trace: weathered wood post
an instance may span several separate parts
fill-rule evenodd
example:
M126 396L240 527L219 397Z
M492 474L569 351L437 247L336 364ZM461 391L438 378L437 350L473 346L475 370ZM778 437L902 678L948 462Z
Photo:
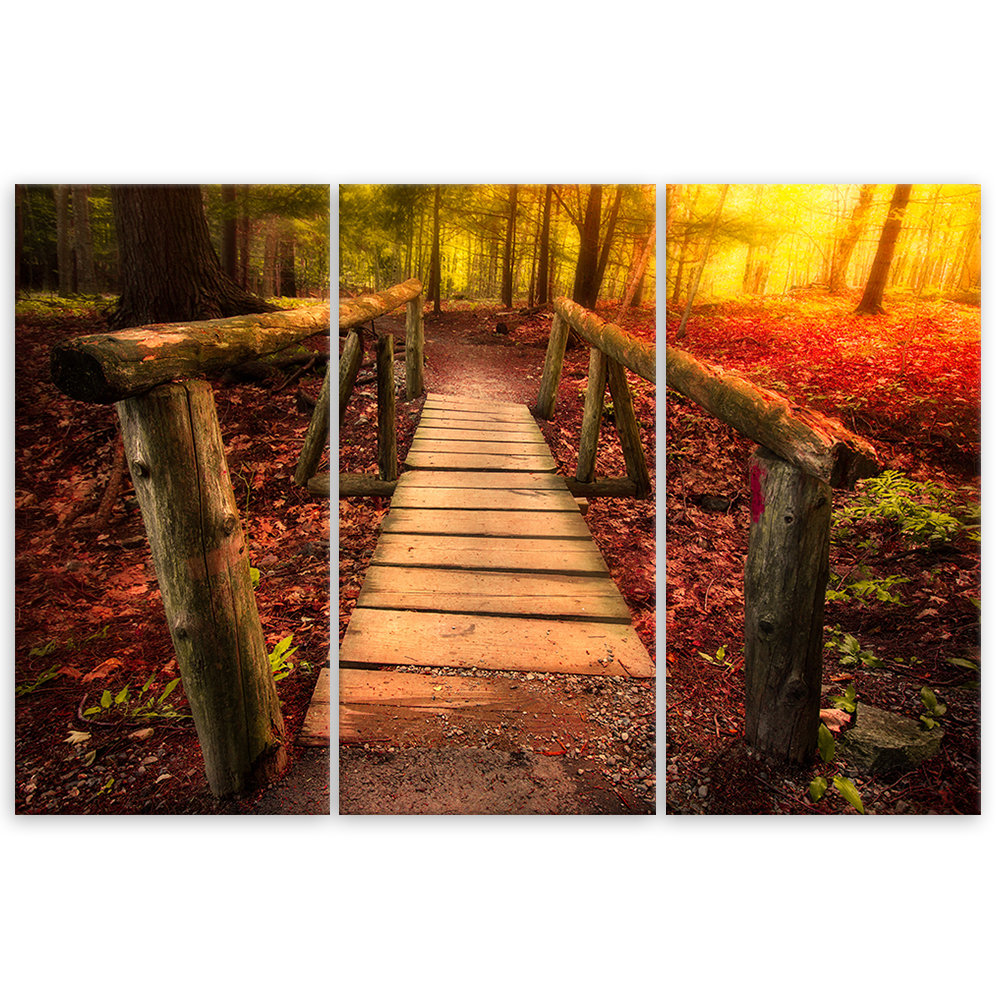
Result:
M584 404L576 480L581 483L593 483L596 464L596 456L607 377L607 360L603 352L596 348L591 348L589 358L588 381Z
M607 364L607 377L615 414L615 425L622 448L628 476L635 486L635 493L638 498L648 497L651 491L651 480L642 450L642 446L638 425L625 371L624 366L613 358L609 358Z
M378 462L381 480L394 481L398 477L397 448L395 422L395 388L393 358L394 347L392 331L385 331L378 334L376 361L378 421L377 432Z
M762 447L756 451L750 462L751 524L744 579L745 633L746 737L752 746L779 758L800 764L809 761L816 749L822 672L824 606L828 575L832 490L824 482L803 472Z
M210 385L200 380L164 385L117 403L126 454L146 528L184 688L195 720L211 791L218 796L239 794L268 783L287 767L284 726L251 584L247 552L231 485Z
M306 434L302 450L294 475L295 484L305 486L318 468L329 434L330 386L330 369L328 365L322 388L314 408Z
M424 393L424 375L423 370L424 348L423 310L424 295L419 295L407 303L405 355L406 363L406 388L407 400L412 400Z
M558 387L569 334L569 323L558 313L554 313L539 389L539 393L534 412L535 416L548 421L553 418Z
M339 364L339 423L342 424L349 400L355 384L357 376L361 366L363 353L363 339L359 329L352 329L347 336Z

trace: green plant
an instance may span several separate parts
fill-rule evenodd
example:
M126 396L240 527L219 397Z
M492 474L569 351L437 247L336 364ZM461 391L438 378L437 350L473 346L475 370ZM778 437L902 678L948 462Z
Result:
M278 641L268 655L273 676L275 681L282 680L290 674L294 665L290 660L299 647L292 647L293 635L290 634Z
M939 702L933 690L927 686L923 686L920 691L920 698L925 710L920 716L920 721L924 728L930 730L940 725L939 719L946 713L947 707L944 703Z
M859 813L865 814L863 802L855 786L849 779L838 773L831 778L834 788L843 799ZM818 748L822 761L827 764L832 763L836 754L836 749L834 736L827 726L821 723L818 732ZM814 802L818 802L828 790L830 784L825 776L817 775L809 782L808 791L810 799ZM853 693L853 688L847 689Z
M702 651L698 652L699 657L714 665L723 667L730 671L735 670L735 666L732 660L727 657L727 647L724 645L718 648L714 655L706 653Z
M41 672L32 682L25 682L15 687L15 696L18 697L31 693L37 690L45 684L53 680L58 676L61 666L59 663L54 663Z
M856 691L853 684L849 684L846 688L843 695L832 697L831 702L834 707L853 715L857 709L857 698Z
M854 667L862 666L879 669L885 669L885 663L872 651L863 649L856 637L843 631L837 627L832 627L830 631L831 637L825 644L825 648L834 649L840 653L839 663L843 666Z
M879 602L901 605L901 598L897 595L890 592L894 586L909 582L907 577L892 575L884 578L863 579L846 585L841 589L835 588L826 591L826 601L844 601L854 598L866 606L871 598Z
M117 716L122 721L133 721L158 719L190 719L190 715L183 713L168 700L180 682L179 677L169 681L159 695L150 691L155 675L151 675L137 694L133 696L128 683L114 695L109 688L104 690L97 704L84 710L82 714L86 717L104 714Z
M905 537L927 544L940 544L950 541L964 530L974 542L980 541L978 508L954 504L955 498L951 491L932 483L919 483L909 479L897 470L887 470L877 477L859 482L856 500L833 514L833 526L836 536L843 539L858 522L872 520L893 526ZM954 514L964 515L965 523ZM945 507L951 507L954 513L946 512Z

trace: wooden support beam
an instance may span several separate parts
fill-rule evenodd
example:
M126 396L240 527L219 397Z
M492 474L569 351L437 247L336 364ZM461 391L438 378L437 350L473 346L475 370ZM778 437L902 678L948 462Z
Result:
M242 794L268 783L285 769L287 762L284 726L252 589L246 546L230 481L210 385L200 380L162 386L117 404L125 451L146 528L185 693L193 713L211 792L218 796Z
M576 478L578 482L585 483L593 481L596 464L596 455L607 380L607 359L599 348L590 348L588 379L581 429L581 435Z
M627 478L600 478L588 483L582 483L571 477L563 477L563 481L570 492L574 497L634 497L638 495L636 485L633 481Z
M533 414L541 419L551 420L553 416L561 372L568 338L569 326L565 319L557 313L553 318L539 389L539 394Z
M362 361L363 353L363 335L360 330L351 330L348 334L340 360L339 369L339 425L342 425L350 397L353 390Z
M383 331L378 334L376 361L378 413L377 439L379 472L382 479L392 481L398 477L397 449L395 421L395 388L393 358L393 336L391 331Z
M341 330L351 328L390 312L421 294L422 286L419 279L412 278L406 281L381 292L341 301L339 305L339 326Z
M186 323L161 324L109 333L83 336L52 348L50 361L52 380L61 391L73 398L87 402L110 403L143 393L156 386L177 379L203 376L280 350L329 328L329 304L324 304L301 309Z
M808 474L834 487L849 487L858 479L875 475L880 468L875 450L871 443L846 429L839 421L795 404L780 394L759 387L737 375L703 363L684 351L669 347L662 347L666 357L666 383L743 434Z
M309 493L315 496L319 496L330 497L330 473L324 473L313 476L306 484L306 488Z
M315 473L321 459L329 434L330 398L330 369L328 365L321 392L314 409L306 435L303 447L294 475L295 484L305 486Z
M397 482L391 482L365 475L345 473L339 473L339 496L343 498L352 497L371 496L392 497Z
M407 304L406 335L406 386L407 400L412 400L420 396L424 391L424 375L423 364L424 360L423 295L418 295L415 299L411 299Z
M631 394L623 366L613 359L609 359L607 376L615 413L615 425L622 447L629 479L635 484L637 498L647 497L651 491L651 481L643 450Z
M655 347L637 339L613 324L604 321L597 315L567 298L560 297L555 300L554 307L558 315L562 316L582 338L647 381L655 384Z
M751 524L744 583L745 633L746 736L750 745L773 757L800 764L811 760L817 744L822 668L824 602L828 578L829 537L832 493L829 486L764 449L758 449L750 462Z

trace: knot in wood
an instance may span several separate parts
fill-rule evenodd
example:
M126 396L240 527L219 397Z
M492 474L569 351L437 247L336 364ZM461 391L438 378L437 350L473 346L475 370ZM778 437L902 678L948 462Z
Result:
M144 462L137 460L132 465L133 474L138 478L147 478L150 473L150 469Z
M222 524L222 529L225 535L231 535L237 530L239 523L238 517L234 513L230 512L225 515Z

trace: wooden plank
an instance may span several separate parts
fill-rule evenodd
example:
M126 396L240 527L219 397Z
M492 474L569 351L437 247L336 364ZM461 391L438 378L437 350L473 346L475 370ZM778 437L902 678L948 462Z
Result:
M366 573L365 582L357 601L357 607L365 607L512 615L523 617L589 618L630 624L630 612L608 576L591 576L494 572L483 573L467 570L378 566L373 564Z
M427 747L447 744L446 732L454 728L495 729L504 724L543 748L552 744L552 732L557 730L563 740L579 745L587 740L586 734L593 725L590 699L585 695L531 689L523 680L498 677L427 676L422 674L385 671L340 669L339 743L376 742Z
M477 430L508 431L523 431L533 429L534 425L530 422L511 419L499 419L449 418L430 415L422 418L419 425L420 429Z
M591 538L590 533L586 523L577 511L569 512L456 510L444 516L434 510L401 509L394 506L386 515L381 524L382 535L394 533L428 534L439 535L443 532L456 535L512 537L573 538Z
M418 442L415 438L409 452L410 455L419 452L450 454L501 455L529 455L551 457L548 446L543 442L526 441L522 442L473 441L462 439L439 439L423 438Z
M453 489L513 490L565 490L565 485L561 477L545 473L506 471L499 472L416 470L411 470L398 480L400 486L405 485L412 488Z
M653 663L631 626L610 623L578 622L363 608L355 608L340 651L341 667L372 667L385 665L444 666L468 669L559 672L586 675L654 677Z
M404 485L402 479L393 494L393 507L398 508L416 508L444 510L565 511L580 512L576 502L566 491L521 489L507 490L473 489L436 489ZM404 477L415 473L404 473Z
M447 470L453 471L464 470L505 470L544 473L555 473L557 466L551 457L532 455L477 454L463 453L446 453L423 451L410 451L405 460L404 465L410 469Z
M477 538L462 536L390 535L379 541L372 558L372 565L395 566L449 567L473 570L503 570L540 573L553 572L597 576L608 575L607 567L595 545L587 540L560 540Z
M431 412L466 413L482 413L494 415L504 414L520 417L529 417L530 413L524 404L513 404L499 403L483 400L439 399L428 397L422 409L424 415Z
M459 429L443 427L431 428L418 427L413 438L414 444L432 441L458 440L463 441L506 442L545 443L544 437L537 428L504 431Z
M300 745L315 746L328 746L330 741L330 668L321 668L312 698L296 742Z
M431 405L437 406L442 405L465 409L486 408L498 410L514 410L523 411L527 409L525 404L507 402L473 397L444 395L438 393L428 392L424 406Z

